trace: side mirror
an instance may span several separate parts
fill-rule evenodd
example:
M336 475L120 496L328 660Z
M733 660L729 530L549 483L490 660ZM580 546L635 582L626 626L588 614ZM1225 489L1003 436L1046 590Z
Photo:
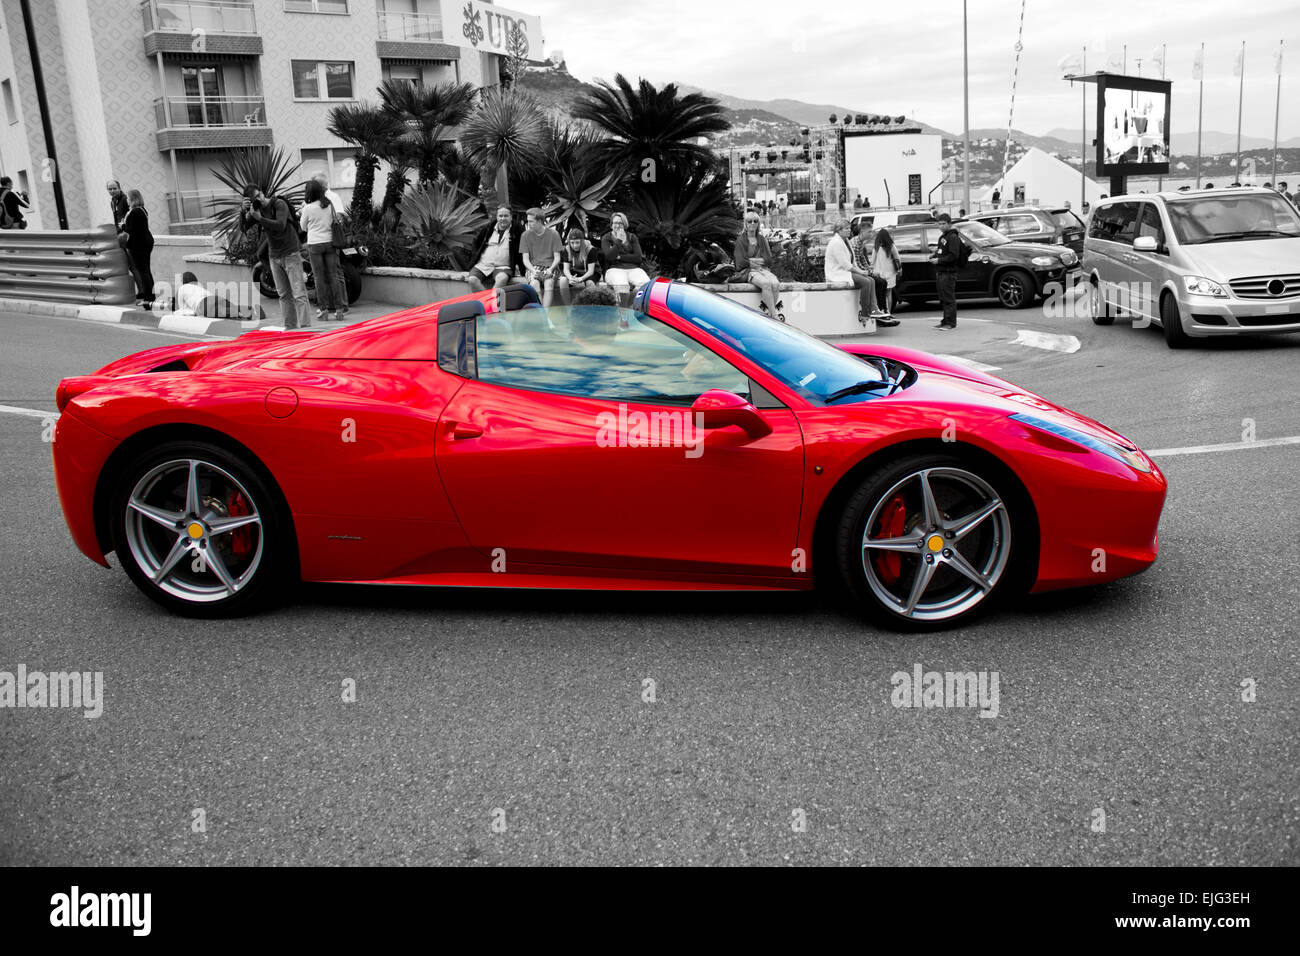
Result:
M1133 249L1138 252L1158 252L1158 243L1155 237L1149 236L1142 236L1135 239L1133 243Z
M734 426L742 428L751 439L758 439L771 433L772 429L753 405L740 396L721 389L710 389L699 396L692 405L692 411L700 427L712 429Z

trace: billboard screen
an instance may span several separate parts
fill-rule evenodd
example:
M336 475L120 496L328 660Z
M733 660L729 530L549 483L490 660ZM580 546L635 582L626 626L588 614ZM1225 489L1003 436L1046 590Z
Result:
M1098 121L1097 162L1099 175L1163 175L1169 173L1170 155L1170 81L1113 75L1102 75L1098 80L1097 101Z

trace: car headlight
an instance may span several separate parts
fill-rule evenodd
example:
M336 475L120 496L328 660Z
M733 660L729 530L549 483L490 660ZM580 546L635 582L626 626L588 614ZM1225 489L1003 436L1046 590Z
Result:
M1036 256L1031 259L1032 264L1039 267L1046 268L1052 267L1059 264L1059 260L1053 257L1047 256Z
M1227 294L1222 285L1205 277L1188 275L1183 277L1184 286L1187 293L1215 297L1226 297Z
M1135 448L1126 447L1089 434L1060 422L1025 413L1017 413L1008 416L1013 420L1064 439L1117 460L1142 473L1150 473L1151 467L1144 455Z
M1067 251L1061 254L1061 261L1064 265L1069 266L1073 265L1078 262L1078 258L1075 253Z

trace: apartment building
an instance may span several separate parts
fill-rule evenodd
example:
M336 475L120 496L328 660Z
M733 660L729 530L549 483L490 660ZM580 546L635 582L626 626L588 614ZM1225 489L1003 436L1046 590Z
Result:
M305 176L324 169L346 202L355 176L352 148L326 132L329 110L340 103L377 100L376 87L387 78L429 84L453 80L487 87L499 83L500 55L460 42L458 24L451 43L444 39L440 0L81 0L29 0L26 4L42 71L57 164L48 157L21 0L0 0L0 169L32 198L31 228L59 228L52 181L61 179L69 228L82 228L110 221L105 181L111 177L143 192L157 233L206 233L207 200L224 190L211 171L226 150L251 146L281 146L303 164Z

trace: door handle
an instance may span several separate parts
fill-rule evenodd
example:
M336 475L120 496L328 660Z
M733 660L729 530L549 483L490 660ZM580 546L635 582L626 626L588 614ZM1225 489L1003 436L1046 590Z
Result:
M465 423L455 423L452 429L452 436L453 440L464 440L479 437L484 433L481 427Z

